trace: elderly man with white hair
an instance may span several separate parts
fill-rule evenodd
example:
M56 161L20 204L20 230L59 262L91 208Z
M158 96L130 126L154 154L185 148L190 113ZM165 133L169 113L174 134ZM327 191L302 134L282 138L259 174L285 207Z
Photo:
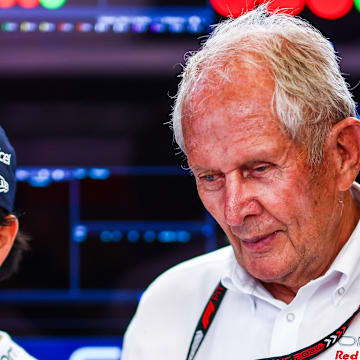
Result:
M360 187L354 182L360 169L360 125L356 117L355 104L339 69L338 61L331 43L306 21L280 13L269 14L264 5L236 19L229 19L218 25L200 50L187 59L172 116L172 124L176 141L187 157L189 166L194 175L199 195L205 207L222 227L232 245L191 260L170 269L153 282L143 296L125 337L123 360L187 360L322 359L359 359L360 320L357 316L360 302L360 207Z

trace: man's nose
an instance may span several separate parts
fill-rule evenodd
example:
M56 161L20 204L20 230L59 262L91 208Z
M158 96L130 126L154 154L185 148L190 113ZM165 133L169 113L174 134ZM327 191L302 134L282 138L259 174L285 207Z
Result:
M234 171L226 176L225 218L229 226L237 226L242 225L246 217L260 215L262 212L262 207L257 198L256 185L252 183L251 179L244 178L240 171Z

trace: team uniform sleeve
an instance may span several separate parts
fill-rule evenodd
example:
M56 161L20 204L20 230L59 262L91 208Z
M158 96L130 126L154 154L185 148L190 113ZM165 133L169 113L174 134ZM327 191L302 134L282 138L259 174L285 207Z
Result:
M37 360L33 356L29 355L23 348L16 344L6 332L0 331L0 358L2 359L23 360Z

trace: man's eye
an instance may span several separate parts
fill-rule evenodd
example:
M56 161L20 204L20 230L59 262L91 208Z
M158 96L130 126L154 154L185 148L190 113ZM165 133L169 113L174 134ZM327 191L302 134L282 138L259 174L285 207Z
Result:
M210 174L206 175L203 175L199 176L199 184L202 188L203 190L212 191L216 191L221 189L224 183L224 176L221 174Z
M270 167L266 165L262 166L260 166L255 168L254 170L258 172L263 172L265 171Z
M212 182L216 180L216 179L215 175L205 175L203 178L208 182Z

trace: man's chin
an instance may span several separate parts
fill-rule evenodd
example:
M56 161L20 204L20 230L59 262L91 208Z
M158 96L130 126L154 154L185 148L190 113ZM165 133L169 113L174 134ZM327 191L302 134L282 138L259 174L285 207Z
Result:
M296 269L298 265L295 258L293 262L288 259L291 254L286 255L270 250L265 252L248 253L234 246L233 247L237 261L251 276L263 282L270 283L285 283L288 278Z
M243 266L247 271L250 275L262 282L267 283L277 283L282 284L286 283L286 279L293 273L294 269L287 266L274 267L268 262L257 261L253 261L249 264L244 264Z

